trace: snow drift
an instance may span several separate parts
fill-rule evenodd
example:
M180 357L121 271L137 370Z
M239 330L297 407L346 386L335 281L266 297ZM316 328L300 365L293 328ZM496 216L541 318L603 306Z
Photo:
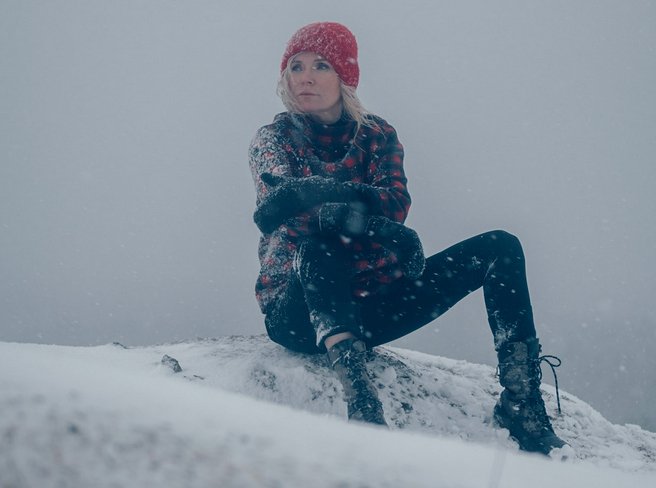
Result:
M492 367L381 346L370 362L391 429L346 423L340 387L322 357L290 353L261 336L240 336L127 349L118 344L95 347L74 347L0 343L0 486L4 488L64 486L175 487L368 487L459 487L592 486L656 486L656 435L633 425L613 425L582 400L561 390L562 415L553 417L555 432L570 444L572 454L564 463L519 452L504 430L494 427L490 414L500 390ZM543 385L548 412L555 416L554 390Z

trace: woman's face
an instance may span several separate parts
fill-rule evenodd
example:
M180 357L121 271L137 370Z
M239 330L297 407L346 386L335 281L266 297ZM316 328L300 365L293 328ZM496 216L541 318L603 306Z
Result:
M288 66L289 80L292 95L300 111L307 113L320 122L328 124L336 122L341 117L342 109L342 103L339 77L329 62L316 53L308 52L302 52L293 57Z

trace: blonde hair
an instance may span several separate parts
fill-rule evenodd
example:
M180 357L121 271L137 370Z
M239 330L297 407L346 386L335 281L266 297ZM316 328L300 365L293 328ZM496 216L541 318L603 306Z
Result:
M376 128L379 127L369 111L367 111L357 96L355 88L344 84L340 78L340 88L343 110L350 118L356 122L356 134L361 126ZM303 114L296 103L290 89L289 80L289 69L287 66L281 74L278 82L277 93L283 104L289 112L297 114ZM289 61L288 67L292 60L293 56Z

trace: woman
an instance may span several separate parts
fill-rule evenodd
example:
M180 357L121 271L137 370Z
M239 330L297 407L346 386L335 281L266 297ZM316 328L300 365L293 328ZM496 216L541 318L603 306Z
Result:
M469 239L425 259L417 233L403 225L411 204L403 168L403 148L393 127L384 120L365 111L355 93L359 78L356 39L346 27L338 23L320 22L303 27L291 37L283 54L278 92L288 111L277 115L272 124L262 127L254 137L249 151L250 165L257 191L257 206L254 218L262 233L259 250L261 270L255 289L270 339L292 350L307 353L326 353L344 388L349 419L385 425L383 408L365 367L366 350L406 335L435 319L474 290L483 286L489 321L499 359L500 382L504 389L494 411L495 419L512 434L523 450L546 453L565 444L553 431L540 392L540 346L536 336L526 279L523 251L517 238L503 231L489 232Z

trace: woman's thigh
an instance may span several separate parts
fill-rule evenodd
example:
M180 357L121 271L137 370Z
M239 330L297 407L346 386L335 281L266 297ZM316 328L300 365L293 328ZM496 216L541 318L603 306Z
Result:
M362 302L362 322L368 344L373 346L389 342L404 336L429 323L443 314L465 297L482 286L487 272L497 253L494 244L500 235L508 235L500 230L479 235L463 241L427 258L426 267L421 277L415 280L403 279L387 294L370 296Z

